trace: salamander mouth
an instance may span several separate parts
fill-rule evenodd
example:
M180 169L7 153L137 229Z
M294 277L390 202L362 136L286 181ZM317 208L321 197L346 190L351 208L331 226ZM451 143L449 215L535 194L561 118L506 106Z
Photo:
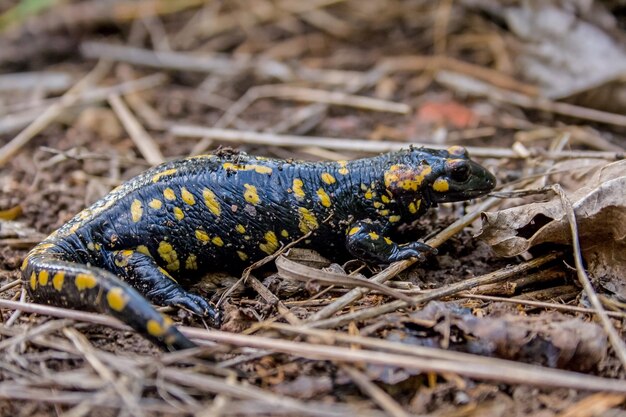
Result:
M449 202L462 201L480 197L485 195L492 191L496 184L496 177L478 164L472 164L473 174L469 180L463 183L455 183L454 181L447 179L449 185L449 189L441 192L433 190L430 191L430 198L435 202Z

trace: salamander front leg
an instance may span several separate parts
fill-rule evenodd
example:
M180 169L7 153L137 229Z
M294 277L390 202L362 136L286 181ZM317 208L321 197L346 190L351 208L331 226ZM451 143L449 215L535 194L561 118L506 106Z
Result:
M167 271L157 265L153 258L149 255L131 250L121 250L113 253L113 261L110 269L116 274L125 277L126 281L152 302L156 305L181 307L199 316L208 318L214 326L219 325L219 316L215 309L203 298L187 291L179 285Z
M425 254L432 253L436 253L436 249L420 242L412 242L405 244L397 244L384 235L384 228L379 222L359 221L351 225L347 232L347 240L346 244L350 253L361 260L386 264L411 258L425 259Z

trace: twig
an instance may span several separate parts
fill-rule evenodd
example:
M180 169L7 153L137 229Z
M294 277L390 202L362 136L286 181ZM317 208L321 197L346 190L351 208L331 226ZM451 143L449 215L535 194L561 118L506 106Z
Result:
M182 137L197 138L207 138L234 143L244 143L288 147L317 146L337 150L376 153L393 151L406 148L410 145L419 146L435 149L446 149L446 146L429 143L418 143L383 141L372 141L360 139L346 138L339 139L335 138L310 136L285 135L228 129L216 129L193 125L173 124L169 130L171 134ZM623 153L596 151L540 151L539 154L549 159L583 158L595 158L611 160L618 160L624 157ZM512 158L518 159L526 157L509 148L466 147L469 153L479 157Z
M187 72L192 71L227 75L250 69L265 76L277 78L286 81L294 78L291 69L284 64L277 61L273 61L248 57L231 58L230 56L217 54L194 55L180 52L162 51L154 51L146 49L122 45L117 45L98 42L83 42L81 46L81 53L87 58L95 58L128 63L153 68L175 70Z
M340 361L351 363L363 362L383 365L396 366L423 371L450 372L477 378L512 383L533 384L544 386L564 387L584 390L597 391L626 392L626 385L618 384L615 380L521 364L510 361L484 358L467 354L460 361L432 359L432 355L425 360L419 360L409 355L395 355L387 356L379 352L367 350L355 350L324 345L322 346L274 339L258 336L233 334L216 330L207 330L185 327L179 327L184 334L197 340L207 340L245 347L248 347L303 356L315 359ZM100 324L123 330L132 330L127 326L112 317L91 313L81 312L55 307L44 306L30 303L21 303L0 299L0 308L8 308L60 317L67 317L77 320ZM407 349L415 351L429 348L396 344L396 349ZM472 357L481 364L477 367L468 362L468 357ZM486 366L485 360L504 364L501 366ZM364 338L373 343L385 342L377 339ZM300 332L317 331L313 329L299 328ZM454 352L438 351L442 354L460 354ZM419 354L424 354L425 350L421 350ZM0 387L0 396L2 396L2 387ZM359 344L366 345L362 340Z
M60 115L63 110L74 105L80 104L84 104L106 99L110 94L123 94L131 91L135 91L154 87L166 80L163 74L154 74L146 77L109 87L94 88L94 89L80 92L82 83L95 82L95 79L101 77L95 73L101 71L100 66L105 64L100 64L89 74L94 74L93 77L88 74L84 79L80 81L59 99L41 113L41 109L37 111L37 116L31 124L29 125L14 138L0 149L0 167L2 166L36 135L42 131L46 126Z
M526 300L518 298L509 298L486 295L473 294L465 292L462 292L456 295L461 298L475 299L489 301L502 302L535 307L565 311L576 312L591 314L595 313L594 309L582 307L531 300ZM607 315L617 318L626 319L626 313L622 312L614 312L608 311Z
M27 90L39 88L49 92L63 91L69 87L71 82L71 77L68 73L48 71L40 72L28 72L5 74L0 74L0 92L6 91Z
M611 113L561 102L555 102L545 98L539 97L530 97L522 94L500 89L471 77L461 74L450 72L442 71L437 74L436 80L441 83L449 87L467 94L482 96L486 96L491 99L525 108L529 108L570 117L571 117L619 126L626 127L626 115Z
M613 326L602 305L594 289L584 268L583 263L575 213L571 203L564 191L558 183L551 187L559 197L567 218L572 236L574 260L578 279L597 314L608 336L610 342L622 364L622 368L626 371L626 345Z
M479 216L481 212L488 209L498 202L492 198L485 201L475 208L473 212L467 214L450 225L434 237L425 243L432 247L436 248L467 225L471 223ZM330 317L348 305L353 303L362 297L369 291L363 288L356 288L340 297L332 303L317 312L310 317L307 322L312 323ZM400 272L414 264L417 260L407 260L394 263L387 268L370 279L370 281L381 284L394 277Z
M126 130L146 161L153 166L164 162L164 158L159 148L155 142L130 111L119 95L111 94L108 98L109 103L122 123Z
M301 320L296 316L291 311L286 305L253 275L249 275L247 279L248 284L267 302L271 305L275 306L280 314L285 317L288 322L293 325L301 325Z
M475 287L481 285L499 282L541 266L558 258L561 255L557 253L552 253L515 266L504 268L500 270L438 289L413 297L414 303L424 303L428 301L452 295ZM328 319L312 322L308 322L306 326L315 327L323 327L327 328L339 326L346 324L354 320L363 320L385 314L408 306L404 301L398 300L378 306L364 309L351 313Z
M411 305L412 299L408 296L391 288L372 280L328 271L324 271L306 266L290 260L283 256L279 256L275 262L279 275L283 278L305 282L316 282L328 285L336 285L350 288L359 287L377 291L388 296L405 301Z
M0 288L0 293L2 293L21 284L21 279L17 279L1 287Z
M50 106L42 113L26 128L22 131L14 138L0 149L0 168L25 145L34 137L44 129L62 113L66 108L75 104L80 99L79 92L83 90L88 86L95 83L100 79L106 75L112 65L101 61L82 79L69 90L56 102Z
M84 336L74 329L67 327L62 331L74 345L100 377L112 385L112 386L128 408L131 413L136 416L142 416L144 415L139 408L136 399L130 393L127 388L122 385L116 379L110 368L103 364L100 360L94 353L92 347Z
M316 360L326 360L334 362L357 363L362 362L375 365L392 366L424 372L454 373L473 378L517 384L569 388L593 391L605 391L626 393L626 384L620 384L614 379L601 378L588 375L507 361L490 359L499 363L506 363L506 366L492 365L482 362L478 365L467 361L456 361L428 358L418 358L410 355L389 353L363 349L357 350L349 348L273 339L259 336L235 334L213 330L205 330L182 327L183 332L197 341L208 340L237 346L258 348L300 356Z
M586 397L569 406L555 417L582 417L605 416L610 415L609 410L622 404L626 399L626 395L606 393L597 393Z
M341 369L348 374L351 379L359 388L363 393L367 395L387 413L393 417L408 417L409 415L393 398L382 389L370 381L366 374L360 371L355 367L348 365L342 365Z
M178 369L167 368L159 371L165 378L179 384L210 392L226 394L231 397L238 398L251 399L270 404L277 408L285 408L300 415L327 416L334 416L339 417L344 416L346 412L355 411L348 407L333 406L319 403L315 404L311 402L307 403L303 403L297 400L283 396L279 396L268 391L252 386L248 386L238 383L229 383L221 378L178 370ZM368 415L367 410L358 410Z
M266 85L250 88L241 99L226 112L222 118L223 122L218 123L216 127L224 128L229 126L236 117L246 108L250 106L253 102L263 98L278 98L343 106L352 107L366 110L406 114L412 109L408 105L401 103L397 103L364 96L360 96L337 91L327 91L323 90L285 85Z

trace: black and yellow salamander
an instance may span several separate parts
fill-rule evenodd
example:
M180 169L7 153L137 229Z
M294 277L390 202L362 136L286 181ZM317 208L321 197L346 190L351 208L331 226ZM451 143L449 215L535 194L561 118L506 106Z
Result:
M261 158L233 152L221 152L169 162L154 168L125 183L75 217L30 251L22 266L23 282L34 300L46 304L110 314L126 323L167 351L195 346L178 331L168 318L157 312L151 304L179 306L203 317L215 320L217 313L206 300L185 290L178 282L193 280L213 269L239 271L308 232L307 245L333 258L342 253L370 262L384 264L413 257L421 257L432 249L421 242L395 243L394 238L399 228L412 222L437 203L466 200L488 193L495 186L495 177L480 165L470 160L464 148L453 146L446 151L412 148L365 159L319 163Z

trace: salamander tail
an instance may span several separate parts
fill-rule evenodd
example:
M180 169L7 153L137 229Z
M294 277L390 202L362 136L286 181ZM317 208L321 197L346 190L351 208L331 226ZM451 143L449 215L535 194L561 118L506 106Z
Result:
M33 300L47 304L74 309L98 312L111 315L127 324L166 351L172 351L195 347L196 345L179 332L168 317L161 314L144 298L137 291L108 271L59 259L58 254L41 251L32 251L22 266L22 280Z

